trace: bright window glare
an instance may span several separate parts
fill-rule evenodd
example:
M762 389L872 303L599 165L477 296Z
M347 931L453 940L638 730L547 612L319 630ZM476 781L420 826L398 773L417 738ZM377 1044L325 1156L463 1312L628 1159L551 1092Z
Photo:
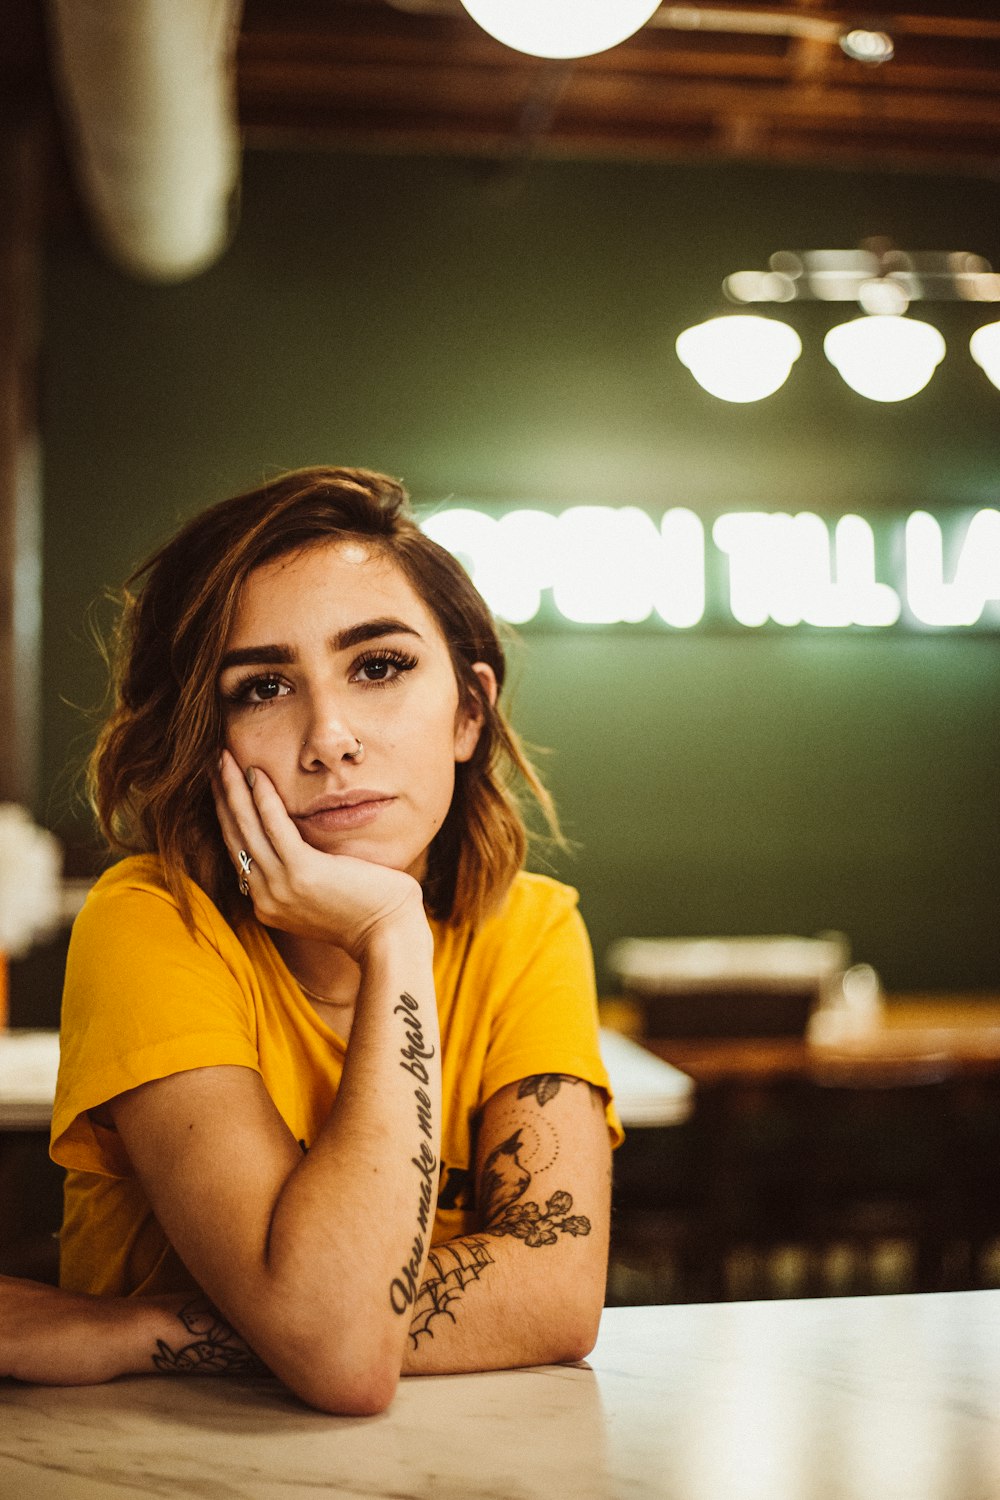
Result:
M867 399L888 403L909 399L927 385L945 354L945 340L935 327L919 320L887 314L876 314L855 319L830 329L824 340L824 352L848 385Z
M701 386L712 395L733 403L753 402L771 395L783 385L801 351L801 339L790 326L775 320L750 314L731 314L709 320L683 331L676 340L676 354Z
M511 48L536 56L558 58L585 56L603 51L625 40L641 28L659 7L660 0L461 0L470 16L489 34Z

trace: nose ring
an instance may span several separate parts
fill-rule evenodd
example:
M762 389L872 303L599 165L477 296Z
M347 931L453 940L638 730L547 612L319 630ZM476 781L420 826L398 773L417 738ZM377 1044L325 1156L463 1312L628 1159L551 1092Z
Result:
M364 755L364 747L362 742L356 737L356 748L354 751L345 753L344 758L349 760L356 764L360 763Z

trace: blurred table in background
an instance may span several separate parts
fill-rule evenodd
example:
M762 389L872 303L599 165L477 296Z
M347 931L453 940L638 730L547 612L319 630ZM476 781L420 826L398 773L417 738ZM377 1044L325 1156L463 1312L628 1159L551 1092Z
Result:
M642 1037L643 1045L693 1078L696 1090L693 1119L671 1138L633 1140L619 1163L619 1214L611 1292L615 1301L688 1301L906 1291L958 1290L1000 1285L1000 994L889 996L880 1020L863 1034L821 1040L804 1037ZM606 1019L636 1026L642 1018L615 1001L602 1011Z
M888 996L880 1025L849 1040L813 1041L807 1037L641 1038L644 1046L691 1076L700 1088L734 1083L745 1086L790 1081L817 1081L846 1072L873 1079L897 1067L947 1071L950 1076L990 1079L1000 1077L1000 995L923 995Z

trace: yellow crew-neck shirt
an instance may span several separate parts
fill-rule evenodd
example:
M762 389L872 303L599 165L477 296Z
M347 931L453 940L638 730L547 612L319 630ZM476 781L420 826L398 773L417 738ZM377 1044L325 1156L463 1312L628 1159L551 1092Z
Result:
M118 1295L193 1290L195 1285L161 1230L116 1134L94 1123L89 1113L124 1091L179 1071L226 1064L254 1068L295 1139L307 1150L330 1112L341 1074L347 1044L317 1015L266 931L250 914L233 928L199 887L189 884L195 931L187 929L154 856L136 856L113 867L96 883L72 931L63 1001L60 1065L52 1127L52 1159L68 1168L61 1245L61 1283L71 1290ZM542 1072L579 1076L602 1090L613 1144L622 1138L599 1048L592 956L574 890L545 876L521 872L499 912L475 928L432 922L435 982L441 1033L443 1100L441 1170L432 1239L435 1244L477 1228L473 1210L474 1132L477 1116L488 1097L507 1084Z

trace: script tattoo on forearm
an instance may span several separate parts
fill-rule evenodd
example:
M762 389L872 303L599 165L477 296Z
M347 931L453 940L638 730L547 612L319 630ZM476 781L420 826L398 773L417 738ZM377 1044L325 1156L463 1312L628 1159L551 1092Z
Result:
M157 1353L152 1356L152 1364L160 1372L180 1375L211 1374L269 1375L270 1371L206 1299L198 1298L188 1303L178 1311L177 1318L192 1338L174 1347L162 1340L157 1340Z
M427 1046L418 1012L418 1002L404 991L392 1013L403 1017L405 1044L400 1050L400 1067L418 1081L414 1093L418 1132L425 1138L419 1141L418 1153L410 1159L420 1175L416 1232L409 1257L390 1284L390 1303L394 1312L401 1316L414 1306L420 1289L418 1280L431 1220L434 1188L438 1167L437 1159L428 1142L432 1140L432 1102L427 1090L431 1079L426 1065L435 1055L435 1047Z

